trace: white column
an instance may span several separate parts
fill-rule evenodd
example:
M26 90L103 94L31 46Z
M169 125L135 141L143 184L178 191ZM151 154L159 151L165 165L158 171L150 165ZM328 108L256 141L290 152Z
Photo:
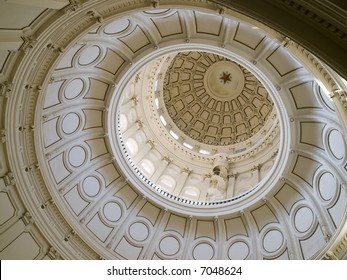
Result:
M125 140L130 137L138 130L143 127L142 121L138 120L136 121L135 122L135 123L124 132L122 134L123 140Z
M211 176L207 175L206 175L202 184L200 188L200 193L199 200L202 201L206 201L207 193L207 191L210 185L210 180Z
M177 196L179 196L184 185L189 175L192 171L188 168L184 168L181 172L181 173L177 181L177 184L174 190L173 194Z
M135 122L133 125L124 132L122 134L123 140L124 140L132 136L138 129L138 126Z
M172 160L169 157L165 156L162 160L160 164L156 170L153 174L150 179L152 182L156 183L159 178L163 173L168 165Z
M258 166L254 166L254 168L252 170L252 185L254 185L254 186L259 183L260 179L260 165L256 165Z
M69 0L9 0L5 1L8 3L19 4L29 6L44 8L56 9L60 9L66 6L70 3Z
M228 181L227 194L227 198L230 198L234 196L235 192L235 183L236 179L234 175L232 174L233 175L228 175Z
M125 112L129 111L133 106L134 104L132 100L131 100L126 103L121 105L122 107L122 111Z
M133 157L133 162L136 164L138 164L142 159L154 146L154 142L150 140L148 140L143 147L139 148L139 152Z

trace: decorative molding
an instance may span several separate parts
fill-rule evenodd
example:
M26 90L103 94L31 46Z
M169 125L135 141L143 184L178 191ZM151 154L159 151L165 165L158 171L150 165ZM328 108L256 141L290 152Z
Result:
M320 14L316 12L319 7L314 1L290 0L282 0L282 4L283 3L290 9L295 10L300 15L302 15L312 23L318 26L326 32L332 35L337 38L343 42L345 42L347 35L344 22L338 22L336 16L338 16L343 20L344 15L339 15L337 11L336 7L329 7L330 10L326 8L319 10ZM329 1L321 4L322 6L329 5ZM333 15L326 16L333 11Z
M63 8L63 11L69 15L77 11L82 8L82 4L83 5L81 0L69 0L70 4Z
M23 42L22 47L21 45L20 50L24 52L25 53L29 52L32 48L33 49L37 41L37 39L32 35L28 35L30 36L22 36Z
M9 98L9 97L11 94L13 85L11 83L7 82L2 82L4 83L0 83L0 97L2 97Z
M290 237L293 232L286 219L289 214L284 212L283 207L274 201L271 194L284 185L278 183L278 174L265 177L265 183L273 189L256 188L230 200L190 205L188 199L183 200L160 189L155 194L145 185L143 190L134 186L140 182L144 185L144 177L137 179L131 171L121 169L121 165L126 163L121 153L112 146L117 144L108 123L114 123L115 114L111 105L117 101L110 89L102 99L85 100L78 99L66 101L63 96L62 101L51 107L43 108L44 98L51 98L52 91L47 85L52 77L87 75L94 78L98 77L107 84L121 78L126 72L135 77L133 68L138 65L136 59L130 68L125 67L114 76L106 71L94 68L74 69L53 69L64 56L68 56L73 43L91 39L86 33L96 23L86 13L92 9L98 12L105 21L117 20L117 15L126 11L133 11L134 5L129 6L127 1L109 3L106 8L91 2L76 10L73 17L63 14L37 38L37 43L26 47L29 51L23 53L13 76L13 92L7 102L6 137L15 143L20 143L20 147L6 144L10 167L16 179L16 188L31 218L45 236L53 249L44 250L48 257L69 259L116 258L151 258L155 256L163 258L199 258L206 252L213 258L229 256L234 244L243 246L246 258L280 258L289 254L289 258L302 256L301 249L293 245ZM64 138L62 144L47 149L42 142L43 123L52 117L64 116L68 112L84 109L99 108L111 108L103 113L104 121L101 126L91 126L90 131L82 131ZM263 151L272 144L272 150L278 157L274 168L281 171L281 177L291 180L293 168L276 168L284 162L289 165L293 159L287 159L287 146L297 150L296 143L292 142L289 136L295 137L294 126L287 127L287 122L274 114L272 118L273 124L263 136L263 143L247 149L229 156L234 171L235 161L250 160L252 169L255 154ZM81 168L67 163L71 146L84 145L90 139L103 137L107 140L112 139L105 145L92 145L83 157ZM84 179L89 176L101 180L96 196L85 195L82 190ZM226 219L240 219L245 228L232 226L233 234L226 242L224 225ZM214 15L217 10L214 4L202 2L179 1L189 9L204 7L207 13L209 8ZM321 205L319 198L300 183L295 188L303 188L305 204ZM269 216L253 217L263 197L273 216L271 221L266 220ZM148 228L146 237L142 242L130 229L135 222ZM198 154L195 150L185 153L192 156L191 165L200 160L203 166L208 166L208 157ZM165 230L171 213L188 222L183 225L174 222L173 229ZM70 179L60 185L54 176L65 169ZM73 206L82 210L74 212L63 196L74 192L75 197L68 203L77 203ZM197 223L203 220L213 224L215 230L202 226L197 234ZM136 11L140 11L140 7L149 8L149 1L136 1ZM267 241L273 234L278 242L274 252ZM194 180L195 168L189 166L187 180ZM312 249L319 253L326 248L312 242ZM260 235L264 250L258 252L253 246L259 242ZM95 191L98 183L94 180L88 180L88 187ZM138 59L147 58L143 53L150 49L138 49ZM281 109L286 114L291 102L283 102ZM201 40L201 44L207 44L204 38L192 38L190 45L194 47L195 40ZM275 144L282 138L284 148L279 151ZM49 207L39 208L37 202L49 203ZM173 150L177 155L173 163L179 162L179 150ZM59 46L65 48L65 52L58 57ZM298 111L290 107L290 115L296 115ZM23 218L30 225L30 218L27 213ZM154 54L160 53L162 45L158 49L150 51ZM56 160L54 168L50 169L51 160ZM343 178L344 174L337 168L336 173ZM63 92L57 89L57 97L61 97ZM45 51L45 55L39 52L52 43ZM90 86L85 91L99 90ZM113 168L100 169L108 164ZM264 66L260 58L257 65ZM10 174L5 182L12 181ZM163 43L172 44L168 38ZM84 208L83 199L89 204ZM90 158L93 153L100 156ZM112 215L122 212L120 217ZM143 124L143 131L149 128ZM18 132L18 124L23 132ZM48 34L52 41L47 42ZM316 159L325 155L318 154ZM275 95L283 94L282 90ZM254 230L260 233L253 235ZM225 52L229 51L226 44ZM2 87L1 92L7 92ZM341 245L346 248L346 242ZM35 87L41 85L42 89ZM257 225L262 225L260 230Z

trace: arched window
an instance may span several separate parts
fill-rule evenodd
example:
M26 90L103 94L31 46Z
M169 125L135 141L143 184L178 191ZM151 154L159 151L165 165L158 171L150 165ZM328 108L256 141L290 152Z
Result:
M158 186L162 188L171 193L174 189L176 185L176 181L170 176L166 175L162 175L159 179L157 183Z
M124 114L120 114L120 130L123 132L125 132L128 126L128 122L127 118Z
M187 186L182 190L181 195L182 197L187 198L193 200L198 200L198 199L200 195L200 190L196 187L191 186Z
M143 159L139 164L139 166L141 170L144 174L145 176L149 177L153 174L155 169L154 165L151 161L147 159Z
M125 145L130 156L133 156L137 154L138 150L138 146L135 140L131 138L130 138L126 140Z

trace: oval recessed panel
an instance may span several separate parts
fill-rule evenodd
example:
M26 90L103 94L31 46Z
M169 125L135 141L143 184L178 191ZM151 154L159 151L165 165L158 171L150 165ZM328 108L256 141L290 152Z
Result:
M78 61L80 65L84 66L88 65L92 63L99 57L101 50L98 46L91 46L86 48L85 48L80 55Z
M212 246L210 244L206 243L201 243L196 246L193 251L193 256L195 260L209 260L213 258L214 254L214 250Z
M128 19L125 19L121 20L115 21L111 23L106 25L103 31L105 34L109 35L113 35L121 32L126 30L129 26L130 25L130 21Z
M249 253L249 249L248 245L244 242L240 241L234 243L229 247L228 254L229 259L238 260L242 260L246 259Z
M62 124L62 131L66 134L71 134L75 132L78 128L80 123L80 118L78 114L74 113L68 113L64 118Z
M338 130L334 129L329 134L328 140L329 148L331 152L335 158L341 160L345 155L345 145L344 140L342 135Z
M121 218L122 214L122 208L115 202L109 202L107 203L106 203L103 209L104 215L107 220L111 222L116 222Z
M99 192L101 188L100 182L99 181L96 177L92 176L87 176L89 177L86 177L82 184L83 191L84 191L86 195L92 197L96 196Z
M65 98L69 100L71 100L79 96L83 90L84 86L84 83L82 79L73 79L66 87L64 93Z
M68 160L72 167L78 167L82 166L86 159L86 153L85 149L80 146L74 146L70 151L69 153Z
M314 215L311 209L307 207L301 207L300 209L296 211L294 218L294 223L295 227L299 232L304 233L308 231L311 227L313 224L314 219Z
M173 255L177 253L179 251L180 247L179 241L174 237L170 236L166 237L165 237L160 241L159 246L160 249L163 254L168 255Z
M143 223L138 222L134 223L130 226L129 231L130 236L136 241L140 242L146 240L149 234L149 230L147 226Z
M318 188L320 195L321 196L323 200L327 201L331 200L334 196L337 190L336 187L336 182L334 177L332 173L327 172L323 174L322 174L318 182Z
M284 241L284 239L283 234L278 230L274 229L269 231L264 235L263 242L263 247L267 252L272 253L273 253L280 249Z

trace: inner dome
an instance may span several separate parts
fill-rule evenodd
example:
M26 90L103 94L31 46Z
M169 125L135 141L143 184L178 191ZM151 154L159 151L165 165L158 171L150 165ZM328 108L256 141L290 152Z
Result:
M142 180L144 184L170 199L190 204L209 205L217 201L229 202L241 198L256 188L261 187L261 181L269 176L277 156L279 145L279 123L276 110L270 95L263 85L248 69L226 57L212 53L197 51L189 51L168 54L150 62L138 71L126 88L119 111L118 122L118 130L126 159L136 175Z
M163 96L166 109L170 118L180 131L187 136L199 142L209 145L220 146L230 145L247 140L262 128L273 110L273 102L264 87L252 73L242 66L222 56L211 53L194 51L178 53L174 56L165 74L163 90Z

